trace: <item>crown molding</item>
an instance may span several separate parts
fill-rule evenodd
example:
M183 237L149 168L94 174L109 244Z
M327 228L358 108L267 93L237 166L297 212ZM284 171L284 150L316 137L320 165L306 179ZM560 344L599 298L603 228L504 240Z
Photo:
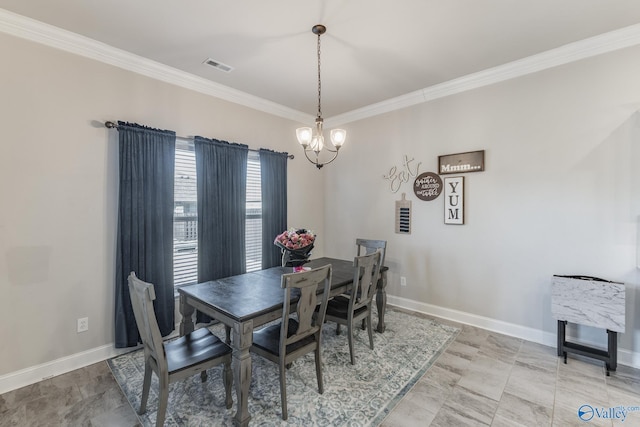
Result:
M326 120L328 126L337 126L419 104L519 77L576 61L640 44L640 23L627 27L575 42L550 50L518 60L432 86L339 115Z
M18 37L32 41L92 59L168 83L208 95L297 122L308 122L314 120L314 116L284 106L208 80L163 64L148 59L63 29L4 10L0 8L0 31Z
M182 71L77 34L5 10L0 8L0 31L105 63L149 77L287 119L302 123L313 122L315 116L301 112ZM572 62L640 44L640 24L636 24L624 28L575 42L538 54L438 84L345 113L325 119L325 126L337 126L364 119L515 78Z

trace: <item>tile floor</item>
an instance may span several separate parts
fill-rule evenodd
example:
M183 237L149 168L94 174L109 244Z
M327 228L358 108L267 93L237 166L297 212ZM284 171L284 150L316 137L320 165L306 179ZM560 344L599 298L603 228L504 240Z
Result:
M603 362L569 355L567 365L557 356L555 347L549 347L465 325L455 340L384 421L381 427L446 426L481 426L486 425L498 427L531 426L640 426L640 370L618 364L617 370L607 377ZM587 423L578 417L578 410L584 404L600 410L624 406L637 407L638 412L627 412L625 420L600 417L596 413ZM589 416L588 408L585 409L584 419Z
M596 415L587 423L578 419L577 410L586 403L599 411L613 407L634 406L640 411L640 370L619 365L616 372L607 377L602 362L570 356L566 366L556 355L555 349L473 327L458 325L462 330L455 340L384 421L381 427L444 426L586 426L640 426L640 412L628 412L625 420L600 418ZM0 426L115 426L122 427L139 425L136 415L121 392L106 363L102 362L0 395Z

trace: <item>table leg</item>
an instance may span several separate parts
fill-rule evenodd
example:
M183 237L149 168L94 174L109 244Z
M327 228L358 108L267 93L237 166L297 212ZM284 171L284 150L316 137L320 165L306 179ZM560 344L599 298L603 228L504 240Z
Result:
M225 325L225 343L229 345L231 345L231 328L227 325Z
M251 418L248 409L248 399L252 368L251 357L249 351L252 341L253 326L252 321L241 323L235 323L233 327L232 342L233 353L232 356L232 361L234 380L236 388L237 406L237 410L233 420L234 427L247 427Z
M180 336L186 335L194 331L193 315L195 308L187 303L186 296L181 294L180 297L179 310L181 314L182 318L180 325Z
M387 279L387 272L383 271L379 280L378 279L377 288L376 302L378 313L378 324L376 329L378 333L383 333L386 328L384 321L384 317L386 309L387 299L386 293Z

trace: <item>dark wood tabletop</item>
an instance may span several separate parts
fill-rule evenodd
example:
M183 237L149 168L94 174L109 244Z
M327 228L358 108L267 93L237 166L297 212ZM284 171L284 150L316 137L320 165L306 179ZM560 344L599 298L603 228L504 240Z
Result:
M268 269L182 287L178 289L178 293L187 295L191 299L197 300L213 307L218 311L233 320L241 322L274 311L283 306L284 293L281 287L281 275L293 272L293 267L274 267ZM353 281L353 262L349 261L330 258L320 258L311 261L304 266L314 268L332 264L332 289L342 288Z

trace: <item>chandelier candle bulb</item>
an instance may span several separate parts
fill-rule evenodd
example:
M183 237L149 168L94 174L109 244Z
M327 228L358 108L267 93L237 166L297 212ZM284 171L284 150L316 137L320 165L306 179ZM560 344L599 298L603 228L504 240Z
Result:
M303 128L298 128L296 131L297 137L300 142L301 145L306 148L310 143L311 142L312 134L312 129L309 127L301 127Z
M340 129L333 129L330 133L332 142L336 148L338 148L342 146L346 138L346 130Z

